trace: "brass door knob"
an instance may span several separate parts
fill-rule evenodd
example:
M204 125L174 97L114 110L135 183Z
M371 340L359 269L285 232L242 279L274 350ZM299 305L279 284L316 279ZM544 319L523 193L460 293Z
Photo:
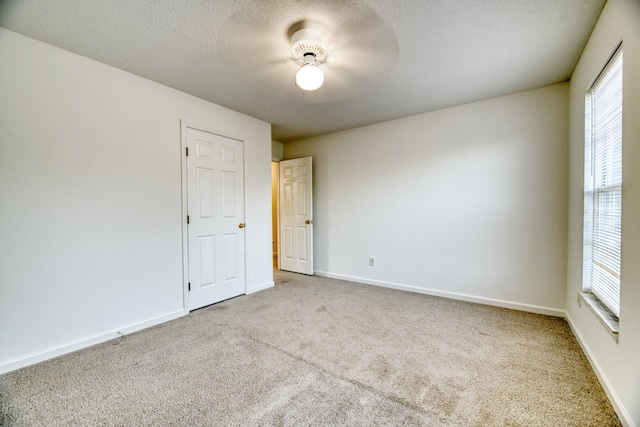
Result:
M307 224L311 224L311 220L306 220L305 223Z
M244 229L245 225L244 223L240 223L238 227L242 229L243 227Z

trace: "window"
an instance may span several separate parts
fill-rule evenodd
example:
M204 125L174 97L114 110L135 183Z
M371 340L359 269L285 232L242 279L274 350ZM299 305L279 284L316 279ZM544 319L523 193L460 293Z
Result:
M594 300L595 305L600 306L594 310L602 316L612 318L616 323L614 332L617 332L617 319L620 313L621 205L622 207L622 116L623 54L621 45L612 57L591 88L587 91L585 105L585 201L584 258L583 291L591 296L585 300Z

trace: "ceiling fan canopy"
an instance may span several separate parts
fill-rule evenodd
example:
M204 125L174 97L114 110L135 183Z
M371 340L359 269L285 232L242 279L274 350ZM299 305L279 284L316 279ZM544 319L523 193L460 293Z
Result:
M323 41L322 32L316 29L306 28L296 31L291 38L292 52L293 56L299 60L304 60L304 57L309 54L313 54L317 62L325 62L328 56L328 49L325 42Z

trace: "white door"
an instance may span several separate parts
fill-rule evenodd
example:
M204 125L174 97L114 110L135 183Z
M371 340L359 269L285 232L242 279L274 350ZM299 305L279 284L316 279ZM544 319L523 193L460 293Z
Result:
M187 179L188 251L189 311L245 293L244 244L244 193L243 170L243 142L187 127Z
M312 157L307 157L280 162L280 244L279 257L281 269L310 275L313 275L313 222L312 199Z

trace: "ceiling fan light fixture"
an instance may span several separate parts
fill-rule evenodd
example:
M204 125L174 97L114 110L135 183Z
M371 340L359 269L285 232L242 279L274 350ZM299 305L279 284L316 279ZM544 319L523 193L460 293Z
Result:
M301 68L296 72L296 85L304 90L311 91L315 90L321 87L324 81L324 73L317 66L317 62L313 53L308 53L304 55L304 62Z
M302 67L297 71L295 80L297 86L304 90L311 91L315 90L321 87L324 81L324 73L317 65L326 61L328 52L324 43L321 32L314 29L307 28L296 31L291 38L292 50L292 54L296 61L302 61Z

